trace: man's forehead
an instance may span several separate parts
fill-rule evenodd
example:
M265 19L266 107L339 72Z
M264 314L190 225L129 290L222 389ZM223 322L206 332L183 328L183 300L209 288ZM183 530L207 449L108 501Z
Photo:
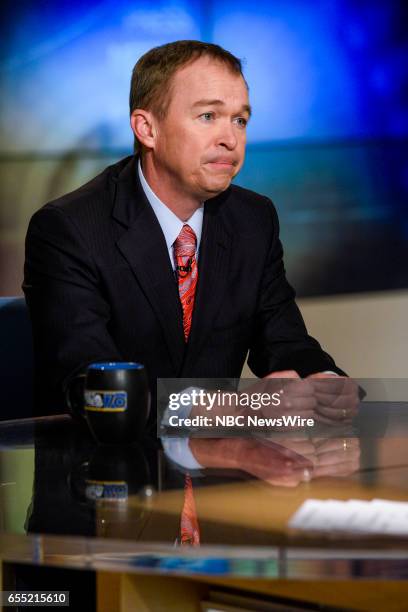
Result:
M174 101L179 108L192 109L202 100L220 100L228 107L233 106L233 112L242 112L243 107L249 107L248 90L242 76L233 72L227 65L207 57L202 57L177 70L170 87L172 103Z
M220 99L235 97L241 98L243 104L248 103L248 92L243 76L234 72L229 66L218 60L204 56L193 61L182 67L175 73L172 85L173 93L178 90L189 103L194 104L201 100Z

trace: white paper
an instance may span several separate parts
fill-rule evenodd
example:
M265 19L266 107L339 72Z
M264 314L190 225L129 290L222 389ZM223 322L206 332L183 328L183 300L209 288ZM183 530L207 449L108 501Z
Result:
M289 528L311 531L337 531L362 534L408 535L408 502L376 499L370 501L353 499L344 501L340 500L328 500L308 499L301 505L288 522Z

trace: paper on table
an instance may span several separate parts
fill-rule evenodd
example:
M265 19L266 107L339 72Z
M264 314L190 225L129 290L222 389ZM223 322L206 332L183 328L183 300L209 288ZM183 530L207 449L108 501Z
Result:
M408 535L408 502L396 502L389 500L376 499L371 501L351 499L346 501L336 500L329 500L307 499L289 520L288 526L294 529L328 531L338 531L356 533L399 535Z

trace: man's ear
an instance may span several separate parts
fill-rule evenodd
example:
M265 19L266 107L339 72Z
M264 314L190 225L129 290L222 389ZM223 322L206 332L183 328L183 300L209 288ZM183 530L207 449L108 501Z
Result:
M151 112L144 109L135 109L130 116L130 122L132 130L137 139L147 148L154 149L156 129L155 131L154 119Z

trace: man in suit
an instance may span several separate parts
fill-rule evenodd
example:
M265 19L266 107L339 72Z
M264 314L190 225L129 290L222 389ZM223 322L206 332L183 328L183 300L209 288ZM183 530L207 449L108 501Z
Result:
M139 361L146 366L153 392L158 377L239 377L249 350L249 366L258 377L273 376L325 377L343 373L308 333L294 299L294 291L286 280L276 211L269 198L230 184L244 162L246 128L251 112L246 85L239 60L219 46L194 41L180 41L150 50L138 62L133 70L130 98L131 125L138 154L119 161L79 189L46 205L33 216L27 234L24 291L31 314L41 410L63 411L62 393L74 376L93 361ZM183 260L178 246L183 235L190 243L191 255ZM186 294L182 286L183 278L188 278Z

